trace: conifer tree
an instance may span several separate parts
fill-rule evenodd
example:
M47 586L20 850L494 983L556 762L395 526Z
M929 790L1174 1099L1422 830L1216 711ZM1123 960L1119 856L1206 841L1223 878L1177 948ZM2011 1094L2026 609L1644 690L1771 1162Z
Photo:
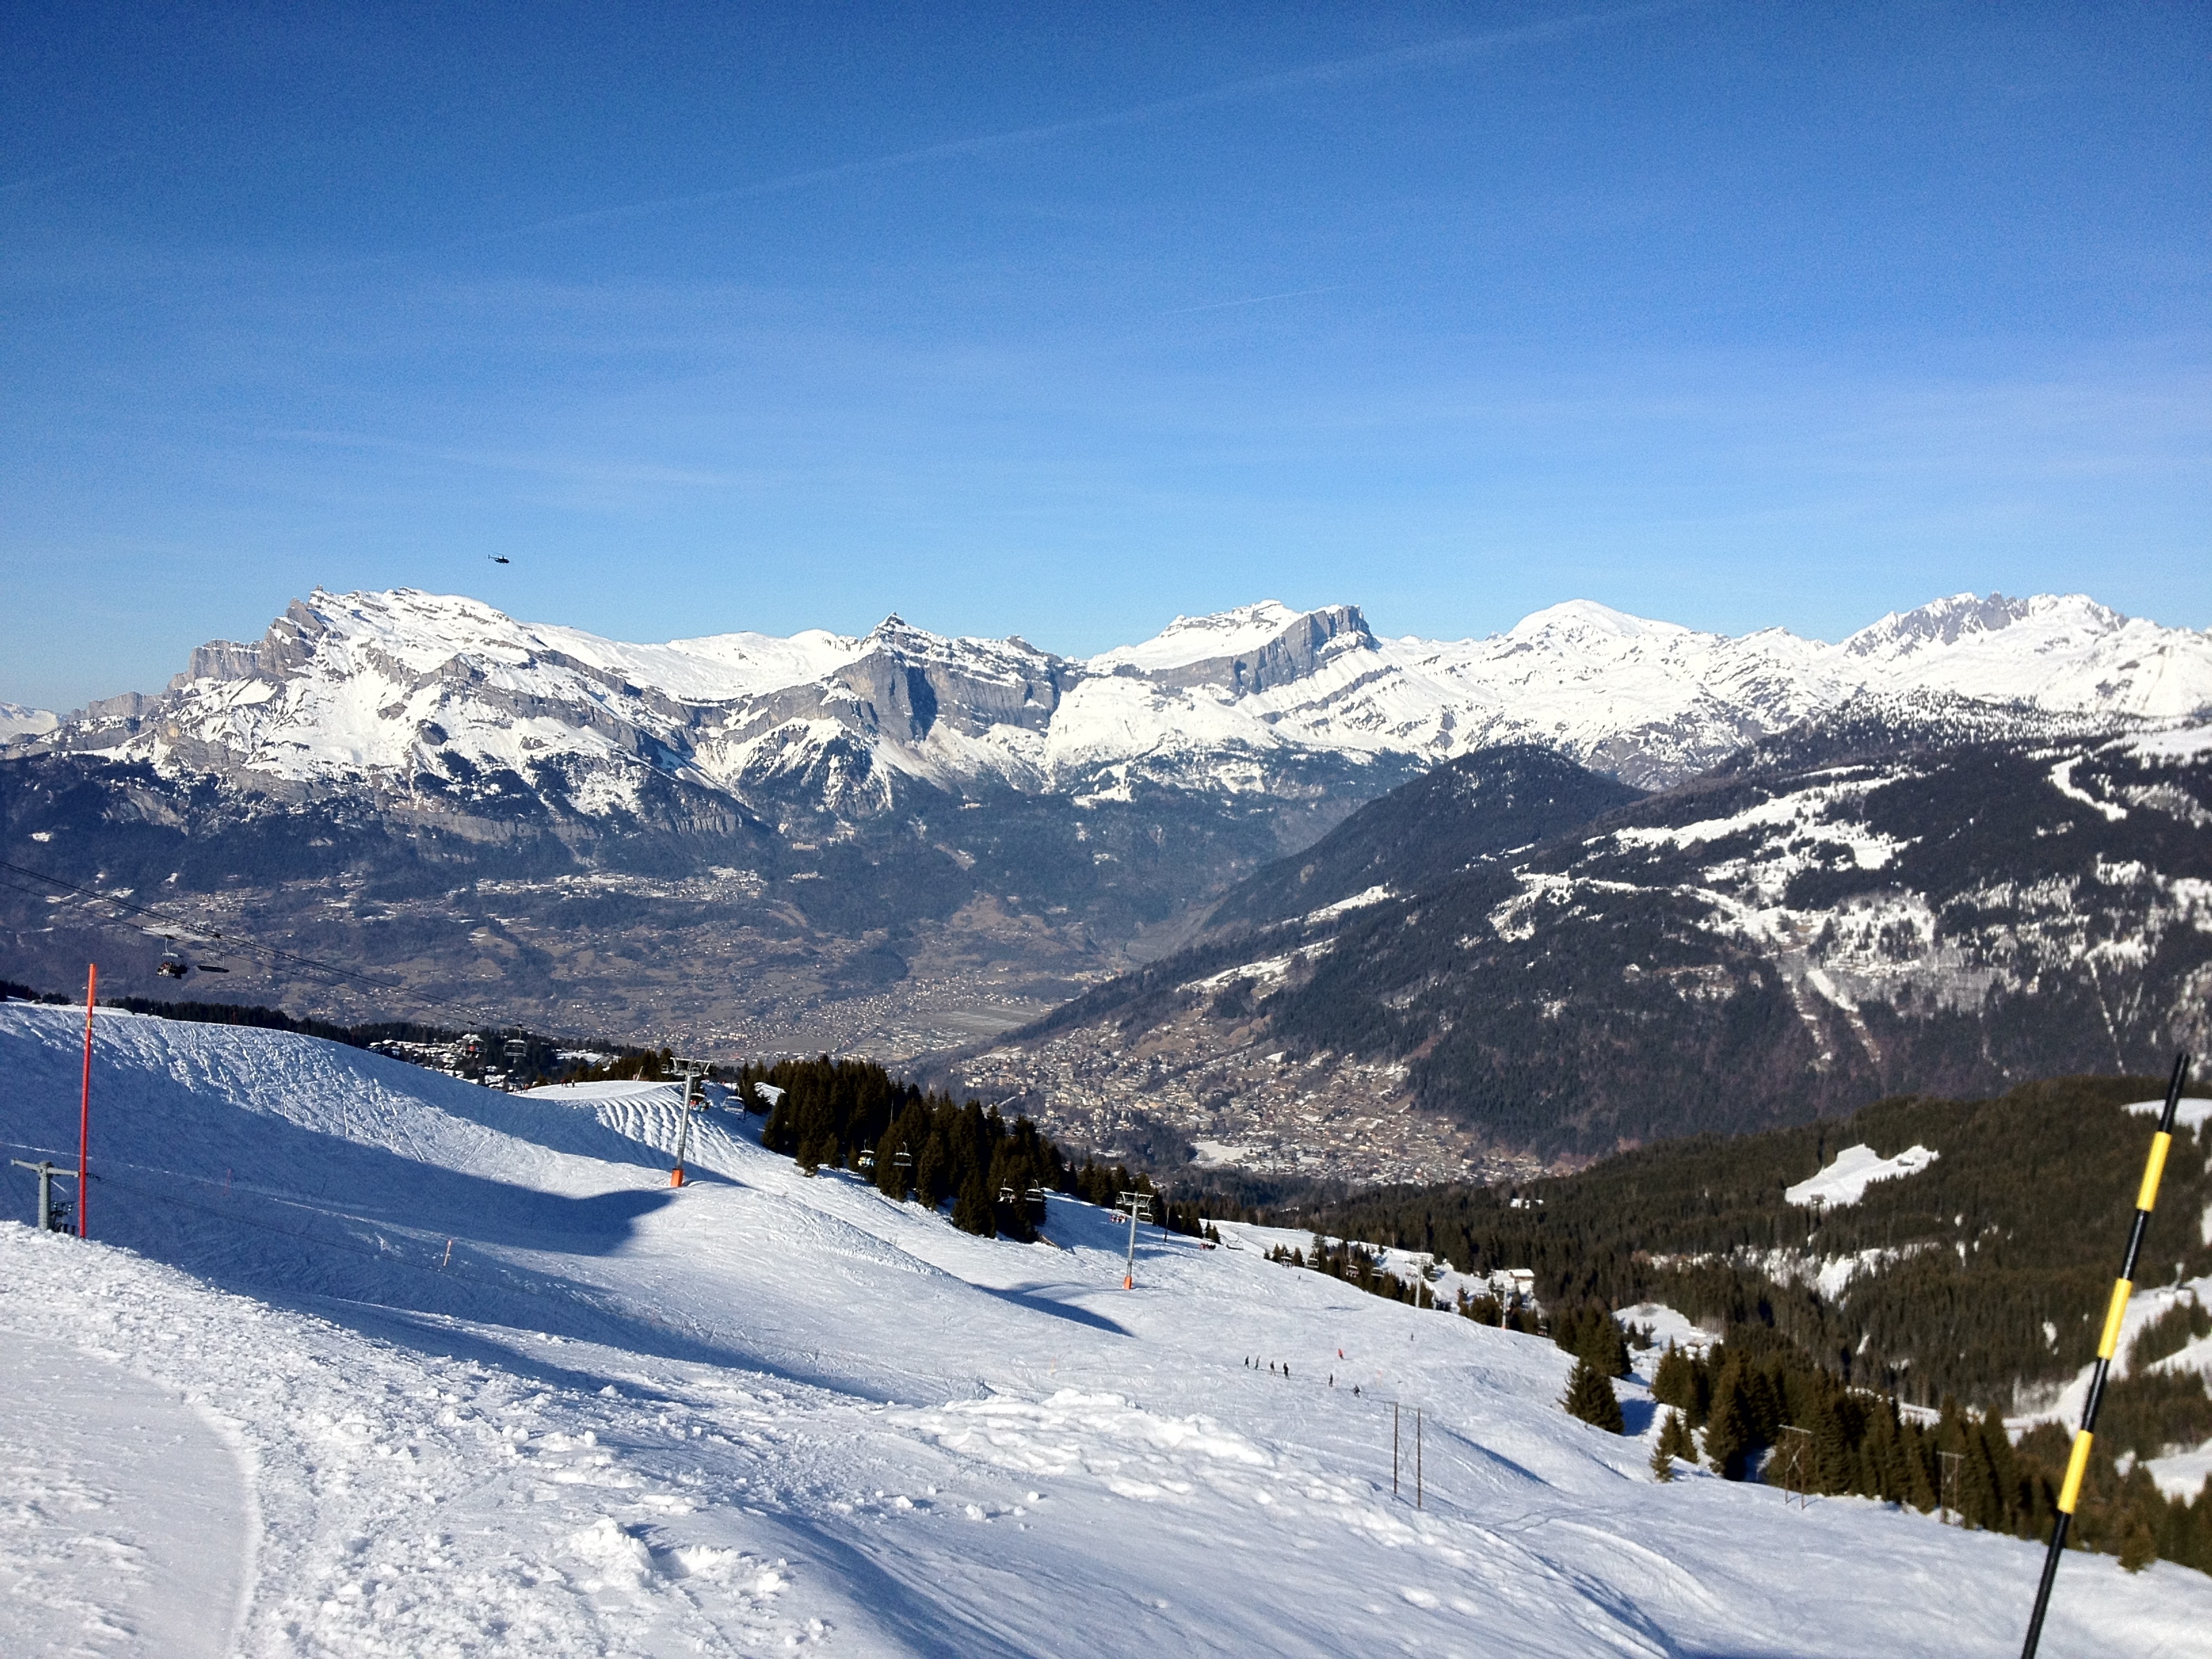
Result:
M1844 1491L1851 1485L1856 1473L1851 1437L1848 1434L1834 1389L1818 1385L1826 1382L1824 1376L1816 1382L1807 1416L1810 1417L1813 1468L1810 1472L1814 1490L1827 1492Z
M1601 1308L1584 1318L1573 1352L1607 1376L1626 1378L1634 1374L1628 1346L1616 1322Z
M966 1231L984 1237L993 1237L995 1233L993 1198L980 1174L971 1172L962 1184L955 1201L952 1217L953 1224Z
M934 1127L915 1159L913 1174L916 1197L927 1208L935 1209L957 1191L957 1176L952 1149L946 1136Z
M1694 1411L1696 1390L1692 1361L1670 1340L1656 1370L1651 1392L1656 1401L1686 1413Z
M1577 1358L1566 1394L1560 1402L1570 1414L1615 1435L1626 1433L1625 1419L1610 1380L1586 1358Z
M1725 1364L1713 1389L1712 1401L1705 1432L1706 1458L1716 1472L1730 1480L1741 1479L1741 1460L1753 1447L1744 1401L1742 1372L1740 1364L1732 1358Z
M1655 1475L1662 1481L1670 1481L1674 1477L1674 1462L1677 1459L1694 1463L1698 1455L1694 1437L1680 1409L1668 1409L1654 1450L1651 1465Z

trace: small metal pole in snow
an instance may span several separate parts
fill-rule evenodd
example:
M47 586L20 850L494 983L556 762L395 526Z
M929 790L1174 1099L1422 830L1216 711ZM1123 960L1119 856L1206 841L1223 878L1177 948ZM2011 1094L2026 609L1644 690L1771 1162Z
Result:
M1116 1200L1116 1207L1127 1214L1129 1225L1128 1250L1123 1289L1133 1290L1133 1255L1139 1222L1149 1216L1150 1200L1148 1194L1127 1191Z
M1784 1437L1778 1449L1782 1456L1781 1474L1785 1492L1798 1498L1802 1511L1808 1503L1810 1468L1807 1453L1811 1444L1811 1431L1797 1425L1782 1425L1780 1431Z
M679 1110L679 1139L670 1182L672 1188L684 1185L684 1157L688 1144L688 1130L691 1115L693 1091L699 1079L704 1075L708 1067L705 1061L681 1060L673 1063L683 1068L682 1092Z
M441 1271L444 1271L450 1264L453 1243L453 1238L449 1237L447 1242L445 1252L441 1266Z
M80 1129L80 1146L76 1206L76 1229L79 1237L87 1237L87 1175L88 1158L89 1094L93 1052L93 1023L97 970L95 963L88 965Z

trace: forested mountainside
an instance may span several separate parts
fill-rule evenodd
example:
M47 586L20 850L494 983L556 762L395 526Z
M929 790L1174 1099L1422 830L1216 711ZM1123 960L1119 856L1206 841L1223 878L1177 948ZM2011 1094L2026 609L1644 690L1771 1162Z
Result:
M1718 1332L1745 1322L1774 1328L1847 1379L1933 1407L1947 1397L2009 1412L2049 1401L2093 1358L2155 1121L2148 1110L2127 1111L2163 1094L2164 1077L2071 1077L2033 1082L1990 1099L1890 1097L1842 1118L1736 1136L1705 1134L1621 1153L1571 1174L1487 1188L1458 1185L1375 1190L1302 1214L1301 1221L1324 1233L1435 1254L1469 1274L1527 1267L1545 1307L1663 1303ZM2212 1243L2203 1225L2212 1207L2212 1137L2201 1102L2177 1133L2137 1278L2147 1291L2212 1276ZM1874 1154L1843 1165L1881 1166L1870 1181L1808 1184L1854 1146ZM2212 1439L2212 1405L2200 1436Z
M1053 1122L1055 1083L1098 1112L1138 1109L1180 1126L1188 1140L1264 1148L1271 1127L1238 1110L1239 1096L1267 1099L1279 1121L1305 1103L1360 1093L1376 1134L1389 1134L1393 1111L1457 1125L1486 1147L1568 1160L1703 1130L1736 1131L1832 1115L1902 1090L1966 1095L2057 1073L2148 1071L2179 1046L2203 1044L2212 985L2212 729L2193 725L2123 737L2067 731L2056 721L1886 718L1859 708L1775 739L1675 788L1613 807L1534 846L1486 855L1479 827L1438 830L1457 797L1444 776L1377 801L1317 846L1231 892L1201 943L1097 989L965 1063L980 1080L1035 1088L1031 1108ZM1299 873L1310 871L1358 891L1293 915ZM1464 796L1470 821L1499 796L1478 787Z

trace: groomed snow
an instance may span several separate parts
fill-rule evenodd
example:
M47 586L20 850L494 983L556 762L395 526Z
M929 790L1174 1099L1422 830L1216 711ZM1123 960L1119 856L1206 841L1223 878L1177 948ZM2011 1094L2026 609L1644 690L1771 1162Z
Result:
M1818 1203L1831 1209L1858 1203L1871 1183L1913 1175L1930 1166L1941 1155L1936 1151L1917 1144L1890 1158L1884 1158L1863 1142L1843 1150L1832 1162L1808 1179L1785 1188L1785 1202L1801 1206Z
M1119 1289L1125 1233L1089 1206L1054 1200L1043 1244L976 1240L833 1171L809 1180L720 1112L696 1127L685 1188L665 1184L673 1103L654 1085L556 1100L501 1097L381 1057L289 1035L101 1014L94 1065L93 1242L0 1225L0 1348L17 1356L0 1418L10 1437L55 1447L38 1488L10 1486L0 1573L39 1592L0 1599L0 1650L282 1655L691 1655L795 1648L854 1654L2011 1655L2041 1551L1861 1500L1826 1499L1801 1512L1778 1492L1690 1474L1662 1488L1645 1471L1654 1413L1641 1385L1620 1384L1632 1437L1607 1437L1558 1410L1571 1360L1550 1343L1389 1303L1259 1255L1143 1235L1133 1293ZM2212 1579L2163 1563L2132 1577L2107 1558L2068 1558L2046 1651L2191 1652L2212 1618ZM68 1010L0 1006L0 1131L14 1157L74 1147L79 1029ZM1422 1408L1423 1507L1390 1485L1393 1403ZM161 1573L187 1550L205 1596L191 1628ZM165 1468L190 1468L210 1511L160 1503ZM24 1215L31 1183L11 1170L0 1200ZM181 1464L131 1458L167 1434Z

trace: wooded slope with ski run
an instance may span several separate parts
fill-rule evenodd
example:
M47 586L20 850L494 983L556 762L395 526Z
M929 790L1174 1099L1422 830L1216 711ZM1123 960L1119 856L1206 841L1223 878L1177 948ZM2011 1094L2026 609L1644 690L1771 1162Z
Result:
M234 1616L192 1625L201 1651L684 1653L820 1642L830 1652L994 1654L1189 1651L1341 1654L1390 1643L1457 1654L2011 1652L2036 1566L2032 1547L1861 1500L1786 1510L1781 1492L1695 1477L1658 1487L1644 1468L1654 1425L1647 1389L1620 1384L1628 1439L1582 1425L1558 1409L1571 1362L1553 1343L1389 1303L1245 1250L1145 1236L1133 1293L1117 1289L1125 1233L1086 1205L1052 1199L1040 1243L981 1239L842 1174L808 1177L723 1114L694 1128L691 1185L666 1187L674 1091L635 1084L514 1098L297 1035L102 1014L95 1042L93 1242L0 1229L11 1294L0 1310L25 1387L9 1450L38 1504L0 1533L9 1646L24 1651L103 1618L97 1652L190 1652L157 1565L190 1523L194 1558L238 1586ZM2212 1580L2161 1564L2136 1577L2087 1557L2068 1564L2052 1643L2180 1651L2212 1614ZM0 1122L17 1156L73 1143L81 1026L69 1010L0 1007ZM100 1415L149 1389L202 1430L175 1441L204 1486L229 1456L233 1495L186 1522L106 1458ZM1423 1408L1423 1508L1390 1494L1390 1401Z

